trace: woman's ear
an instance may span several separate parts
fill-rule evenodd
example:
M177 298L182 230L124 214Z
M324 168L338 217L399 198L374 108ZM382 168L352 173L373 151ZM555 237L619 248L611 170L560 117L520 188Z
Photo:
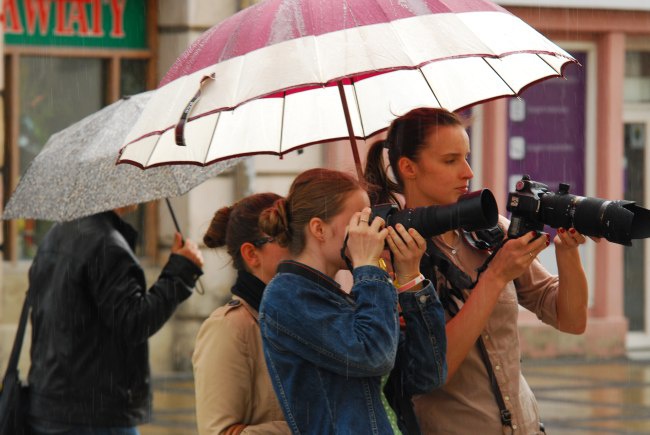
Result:
M257 250L253 244L249 242L246 242L241 245L240 249L240 253L244 261L250 270L260 265L260 259Z
M325 222L321 218L315 217L310 219L308 226L308 229L311 235L317 240L321 242L325 241Z
M412 160L407 157L401 157L398 161L398 170L400 175L403 180L412 179L416 177L417 172L415 164Z

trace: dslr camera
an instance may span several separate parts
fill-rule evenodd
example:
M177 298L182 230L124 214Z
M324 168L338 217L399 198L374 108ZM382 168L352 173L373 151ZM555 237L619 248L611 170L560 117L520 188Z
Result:
M650 211L636 205L634 201L610 200L573 195L569 193L570 185L560 182L558 192L551 192L547 185L531 180L530 176L524 175L515 187L515 191L508 194L507 210L511 212L511 223L508 230L508 237L515 238L531 231L540 231L547 225L553 228L574 228L583 235L603 238L614 243L630 246L632 239L650 238Z

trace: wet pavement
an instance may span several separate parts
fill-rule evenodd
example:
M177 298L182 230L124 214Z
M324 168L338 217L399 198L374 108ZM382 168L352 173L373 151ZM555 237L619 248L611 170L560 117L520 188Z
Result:
M600 361L566 360L524 361L524 374L535 393L548 434L555 435L609 435L626 434L631 435L650 434L650 360L638 360L619 359ZM195 423L193 383L190 373L154 379L154 414L153 423L140 427L141 435L191 435L197 433Z

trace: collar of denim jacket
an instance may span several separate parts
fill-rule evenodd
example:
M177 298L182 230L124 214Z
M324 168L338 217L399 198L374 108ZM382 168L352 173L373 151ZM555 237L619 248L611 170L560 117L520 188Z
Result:
M278 266L277 273L292 273L303 277L342 296L349 297L349 295L341 290L340 284L328 276L313 268L302 263L291 260L287 260L281 262Z

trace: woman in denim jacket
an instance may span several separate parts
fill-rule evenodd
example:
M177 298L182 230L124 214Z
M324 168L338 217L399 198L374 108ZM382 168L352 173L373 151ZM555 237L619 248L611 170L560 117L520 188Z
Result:
M402 225L386 229L381 218L370 219L369 199L359 182L343 172L315 168L296 177L286 200L279 200L260 217L260 228L279 243L288 247L293 260L280 263L277 274L267 286L260 309L260 322L265 356L275 391L290 429L296 434L330 433L335 434L391 434L398 428L389 419L395 415L382 401L382 377L393 369L399 341L398 296L389 275L377 264L386 243L393 253L396 277L407 291L400 295L406 321L416 329L415 336L410 330L400 375L406 385L428 390L442 384L446 375L444 327L444 315L432 285L420 278L419 261L426 247L424 239L413 230L406 231ZM347 241L347 249L343 251L351 260L354 283L349 293L342 290L334 278L338 271L347 268L341 252Z

